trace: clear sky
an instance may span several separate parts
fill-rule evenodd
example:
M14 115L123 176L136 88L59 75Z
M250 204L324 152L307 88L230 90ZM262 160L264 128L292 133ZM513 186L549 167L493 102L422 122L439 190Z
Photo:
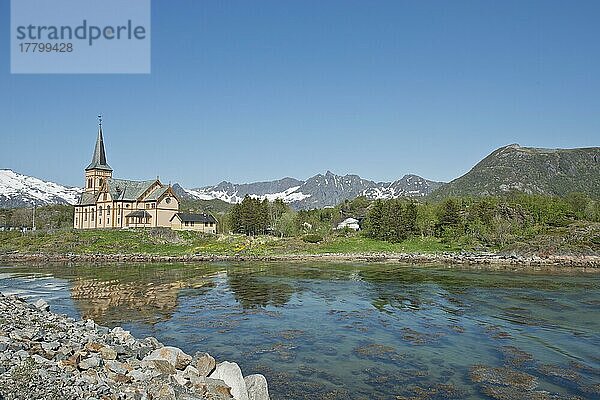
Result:
M148 75L11 75L9 55L9 0L0 1L0 167L69 185L83 185L82 171L91 158L97 127L96 115L102 112L108 161L117 177L136 179L155 177L193 187L215 184L223 180L246 182L291 176L303 179L328 169L338 174L355 173L372 180L394 180L409 172L437 180L450 180L464 173L495 148L512 143L540 147L600 146L600 1L485 1L420 1L338 0L266 1L168 0L152 2L152 73Z

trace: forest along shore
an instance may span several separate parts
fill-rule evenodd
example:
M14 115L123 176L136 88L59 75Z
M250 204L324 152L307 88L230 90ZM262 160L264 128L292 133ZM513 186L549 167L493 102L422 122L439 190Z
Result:
M29 253L12 252L0 255L0 262L55 263L139 263L158 262L164 263L175 262L216 262L220 261L237 262L253 261L272 262L302 262L319 261L342 262L376 262L473 266L502 269L507 268L540 269L575 269L590 272L600 272L600 256L580 256L552 255L544 257L536 256L525 256L490 253L471 253L467 252L455 253L338 253L271 255L221 255L193 254L177 256L168 256L145 254L65 254Z
M0 293L0 399L43 399L47 400L80 399L122 399L185 400L204 399L269 400L267 382L263 375L251 375L244 377L238 365L227 361L218 363L207 353L197 353L192 356L175 347L165 346L153 337L138 340L128 332L119 327L111 329L97 325L91 320L77 320L50 312L48 304L41 299L32 304L15 296L5 296Z

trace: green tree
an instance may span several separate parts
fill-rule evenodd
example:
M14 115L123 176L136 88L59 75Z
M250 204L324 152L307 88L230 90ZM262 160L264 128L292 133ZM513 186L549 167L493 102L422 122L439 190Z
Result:
M296 215L293 211L289 210L284 212L276 222L275 229L281 236L291 237L297 235L298 231L296 221Z
M458 201L454 199L450 198L445 200L441 205L440 210L438 214L438 222L437 226L438 234L445 235L451 232L456 232L462 223L462 219L460 213L460 205Z
M588 206L592 199L586 194L578 192L569 193L566 197L566 202L570 205L571 209L575 214L578 219L584 219L586 216L586 210Z
M418 233L417 221L417 217L418 213L416 204L412 202L408 202L404 207L404 212L402 217L403 223L403 231L404 229L403 235L405 238L413 236Z
M384 201L377 199L371 206L367 214L365 222L365 236L375 239L383 239L384 223L383 219L384 217Z

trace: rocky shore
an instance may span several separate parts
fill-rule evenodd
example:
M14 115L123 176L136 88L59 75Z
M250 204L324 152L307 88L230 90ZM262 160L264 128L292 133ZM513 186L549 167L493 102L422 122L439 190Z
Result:
M483 267L495 269L574 269L591 272L600 272L600 256L575 256L553 255L542 257L536 255L526 256L511 254L483 253L437 253L433 254L417 253L348 253L300 254L268 255L213 255L199 254L175 256L165 256L146 254L54 254L40 253L28 254L16 252L0 254L0 262L57 263L142 263L159 262L163 263L176 262L218 262L222 261L235 262L253 261L276 262L295 262L318 261L341 262L377 262L423 264L434 264Z
M207 353L186 354L176 347L165 346L154 338L137 339L128 332L119 327L111 329L97 325L91 320L77 320L50 312L48 304L42 300L30 304L17 297L0 295L0 399L12 400L21 399L68 400L72 399L109 400L185 400L206 399L269 400L267 382L263 375L251 375L244 377L238 365L231 362L217 362Z

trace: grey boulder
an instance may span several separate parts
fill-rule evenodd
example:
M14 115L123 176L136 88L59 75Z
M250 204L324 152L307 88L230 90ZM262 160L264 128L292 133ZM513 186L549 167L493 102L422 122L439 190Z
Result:
M225 361L216 365L216 368L208 378L219 379L225 382L231 389L231 394L235 400L249 400L248 393L246 386L240 367L235 363Z
M246 385L249 400L270 400L268 390L267 380L263 375L259 374L245 376L244 380Z
M168 362L177 369L182 370L186 368L190 364L192 357L186 354L180 349L175 347L169 346L165 346L154 351L144 358L144 361L164 360Z

